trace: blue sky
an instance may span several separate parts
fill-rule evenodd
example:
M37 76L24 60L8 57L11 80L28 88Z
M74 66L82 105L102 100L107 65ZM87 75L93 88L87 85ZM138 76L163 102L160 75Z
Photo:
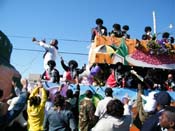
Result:
M38 40L45 38L48 43L53 37L59 40L59 52L68 52L84 54L88 54L89 48L87 48L90 43L91 32L91 28L96 27L95 22L96 18L102 18L104 21L104 26L108 27L108 31L112 31L112 26L114 23L118 23L122 25L128 24L130 27L129 33L133 39L138 38L139 40L144 32L144 27L148 25L153 27L152 13L153 9L156 13L157 28L157 32L162 32L167 31L171 33L175 37L175 28L170 29L167 27L171 24L175 25L175 0L0 0L0 28L9 38L14 47L11 58L11 64L15 66L17 70L21 73L23 77L27 77L29 73L40 73L40 74L44 71L43 66L43 61L42 56L44 52L31 51L21 50L16 49L25 49L40 50L44 51L44 49L39 46L31 42L32 37L36 37ZM84 63L87 64L88 55L80 55L60 53L58 54L64 58L66 62L72 59L77 60L79 64L80 68ZM58 56L57 61L57 68L62 75L63 70L60 64L60 59Z

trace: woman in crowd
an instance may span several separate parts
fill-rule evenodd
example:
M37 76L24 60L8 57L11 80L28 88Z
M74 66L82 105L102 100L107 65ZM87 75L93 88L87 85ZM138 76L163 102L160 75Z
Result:
M40 82L41 81L37 82L37 87L35 87L33 91L31 93L28 100L27 106L28 122L28 131L42 131L43 129L44 114L45 110L45 105L47 98L46 92L44 88L43 87L42 83ZM41 97L39 96L40 92L41 90Z
M105 115L99 120L95 126L95 127L92 128L92 131L117 131L115 130L120 131L129 131L130 126L131 122L131 116L125 116L123 115L124 111L123 103L120 100L116 99L115 100L111 100L107 105L107 110Z
M57 94L54 101L54 107L49 110L45 117L44 122L44 131L78 131L73 114L70 110L66 110L64 107L65 101L64 97L58 94Z

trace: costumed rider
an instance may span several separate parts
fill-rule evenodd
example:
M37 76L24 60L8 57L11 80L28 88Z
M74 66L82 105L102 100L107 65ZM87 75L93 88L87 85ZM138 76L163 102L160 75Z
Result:
M115 63L117 64L110 65L111 71L111 73L108 78L106 83L108 87L117 87L117 86L121 87L125 87L125 81L124 76L125 72L124 74L123 64L119 62Z
M56 60L58 48L58 40L56 39L51 40L50 43L51 44L46 44L45 40L38 41L36 38L33 38L32 41L44 48L46 50L43 56L44 60L44 69L47 70L49 68L48 63L49 60L57 61Z
M152 40L152 32L151 34L152 28L150 26L146 26L144 30L145 32L146 33L142 35L142 40Z
M57 83L59 83L60 79L60 75L58 70L56 68L55 69L56 65L55 61L51 60L49 60L48 63L49 68L46 70L45 71L42 75L42 79L46 80L50 82Z
M79 83L79 75L85 71L86 67L86 65L85 65L80 69L78 68L78 64L75 60L71 60L68 62L68 66L66 65L62 57L61 58L61 64L63 68L66 72L65 77L65 81L71 83Z
M90 68L90 73L88 77L90 83L94 85L92 86L104 86L108 77L109 77L110 73L109 65L105 63L106 64L94 63Z
M113 29L109 34L110 36L114 36L118 38L121 38L123 35L121 29L121 25L117 23L113 24Z
M171 49L173 49L173 46L171 45L173 41L173 37L169 38L170 34L168 32L164 32L162 35L162 39L161 40L157 40L157 43L160 45L161 49L160 48L161 53L167 53L168 52L168 48ZM166 46L166 43L170 43L170 47Z
M101 35L107 36L107 29L104 25L103 27L103 20L101 18L97 18L96 21L96 25L98 26L92 29L92 33L91 40L94 41L96 35L100 35L103 36Z
M124 38L130 39L130 35L128 34L129 28L129 26L128 25L124 25L122 28L122 34Z

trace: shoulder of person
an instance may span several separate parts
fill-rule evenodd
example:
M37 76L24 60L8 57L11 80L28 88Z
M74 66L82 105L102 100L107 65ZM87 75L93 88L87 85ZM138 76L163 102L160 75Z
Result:
M68 110L64 110L62 111L64 118L71 118L73 115L72 111Z

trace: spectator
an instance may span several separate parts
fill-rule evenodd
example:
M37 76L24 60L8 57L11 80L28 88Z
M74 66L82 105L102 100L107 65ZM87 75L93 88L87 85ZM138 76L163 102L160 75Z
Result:
M64 104L65 102L64 97L58 94L55 98L54 103L54 107L50 109L46 115L45 114L44 125L43 123L44 127L44 131L59 131L57 130L62 131L78 131L77 127L75 123L74 116L73 118L73 113L69 110L64 109Z
M47 97L45 89L44 89L42 84L41 81L38 81L37 83L37 87L35 87L33 91L31 93L28 100L27 106L28 122L28 130L31 131L39 131L43 130L44 113L46 100L47 100ZM41 95L42 95L40 98L39 93L40 89L41 91Z
M95 126L95 127L92 128L92 131L129 131L130 126L131 122L131 116L125 116L123 115L124 111L123 103L120 100L116 99L115 100L111 100L107 105L107 110L105 115L99 120Z
M150 112L154 112L156 108L156 101L154 97L154 95L157 93L154 91L150 92L149 92L148 96L146 96L142 94L141 95L142 99L147 102L143 105L143 107L144 111L150 113Z
M46 44L45 40L39 41L35 39L37 38L33 38L32 41L35 42L46 50L46 51L43 56L44 60L44 69L47 70L49 68L48 63L49 60L57 61L56 60L58 48L58 40L56 39L51 40L49 45L47 44Z
M98 102L97 107L95 113L96 118L97 116L97 120L102 118L104 115L107 109L106 107L109 101L113 99L113 92L112 88L106 88L105 91L105 98L101 100Z
M2 102L2 99L1 99L3 95L3 90L0 89L0 127L1 131L4 131L7 126L19 115L24 108L25 104L26 104L27 96L27 92L22 92L21 95L20 95L18 100L12 109L8 111L8 105L6 103Z
M141 82L139 82L138 85L137 103L137 109L138 113L133 122L133 123L138 129L142 129L141 128L146 119L151 116L155 114L156 108L156 104L157 104L155 99L154 96L157 93L153 91L154 92L150 92L148 96L145 96L143 93L143 91L145 84ZM145 101L142 101L144 100L145 100ZM146 105L145 102L146 101Z
M26 78L22 78L21 81L22 87L22 91L26 91L30 92L28 80Z
M77 89L74 94L73 91L70 89L67 90L66 95L66 102L68 102L70 106L69 108L72 112L75 118L75 119L78 126L78 120L79 114L78 103L79 105L78 101L79 99L80 87L78 83L77 85Z
M131 115L131 108L130 99L127 93L124 97L123 95L122 102L124 105L124 115Z
M90 131L90 130L95 124L95 115L94 117L95 110L95 106L92 101L93 93L89 90L88 89L85 93L86 97L81 101L80 100L79 108L80 112L79 110L79 127L80 131Z
M14 97L19 96L21 92L21 87L22 89L21 85L22 86L19 78L15 77L12 78L11 90L10 94L4 99L4 102L7 102L8 100L13 98Z
M47 100L45 104L45 108L46 114L51 108L52 106L53 108L53 102L51 100L50 95L50 91L48 90L46 90Z
M169 95L170 94L164 91L162 91L160 92L155 94L155 99L157 103L156 110L157 108L157 110L156 114L153 115L149 117L148 118L143 124L141 131L160 131L161 129L160 125L158 124L159 122L159 118L164 110L166 106L169 106L171 102L171 96Z
M96 19L96 25L98 26L92 29L92 33L91 40L94 41L96 35L103 35L107 36L107 29L104 25L103 27L103 20L101 18L97 18L99 19Z
M175 131L175 107L168 106L166 107L165 108L165 109L161 115L159 119L160 126L163 128L167 129L167 131Z

